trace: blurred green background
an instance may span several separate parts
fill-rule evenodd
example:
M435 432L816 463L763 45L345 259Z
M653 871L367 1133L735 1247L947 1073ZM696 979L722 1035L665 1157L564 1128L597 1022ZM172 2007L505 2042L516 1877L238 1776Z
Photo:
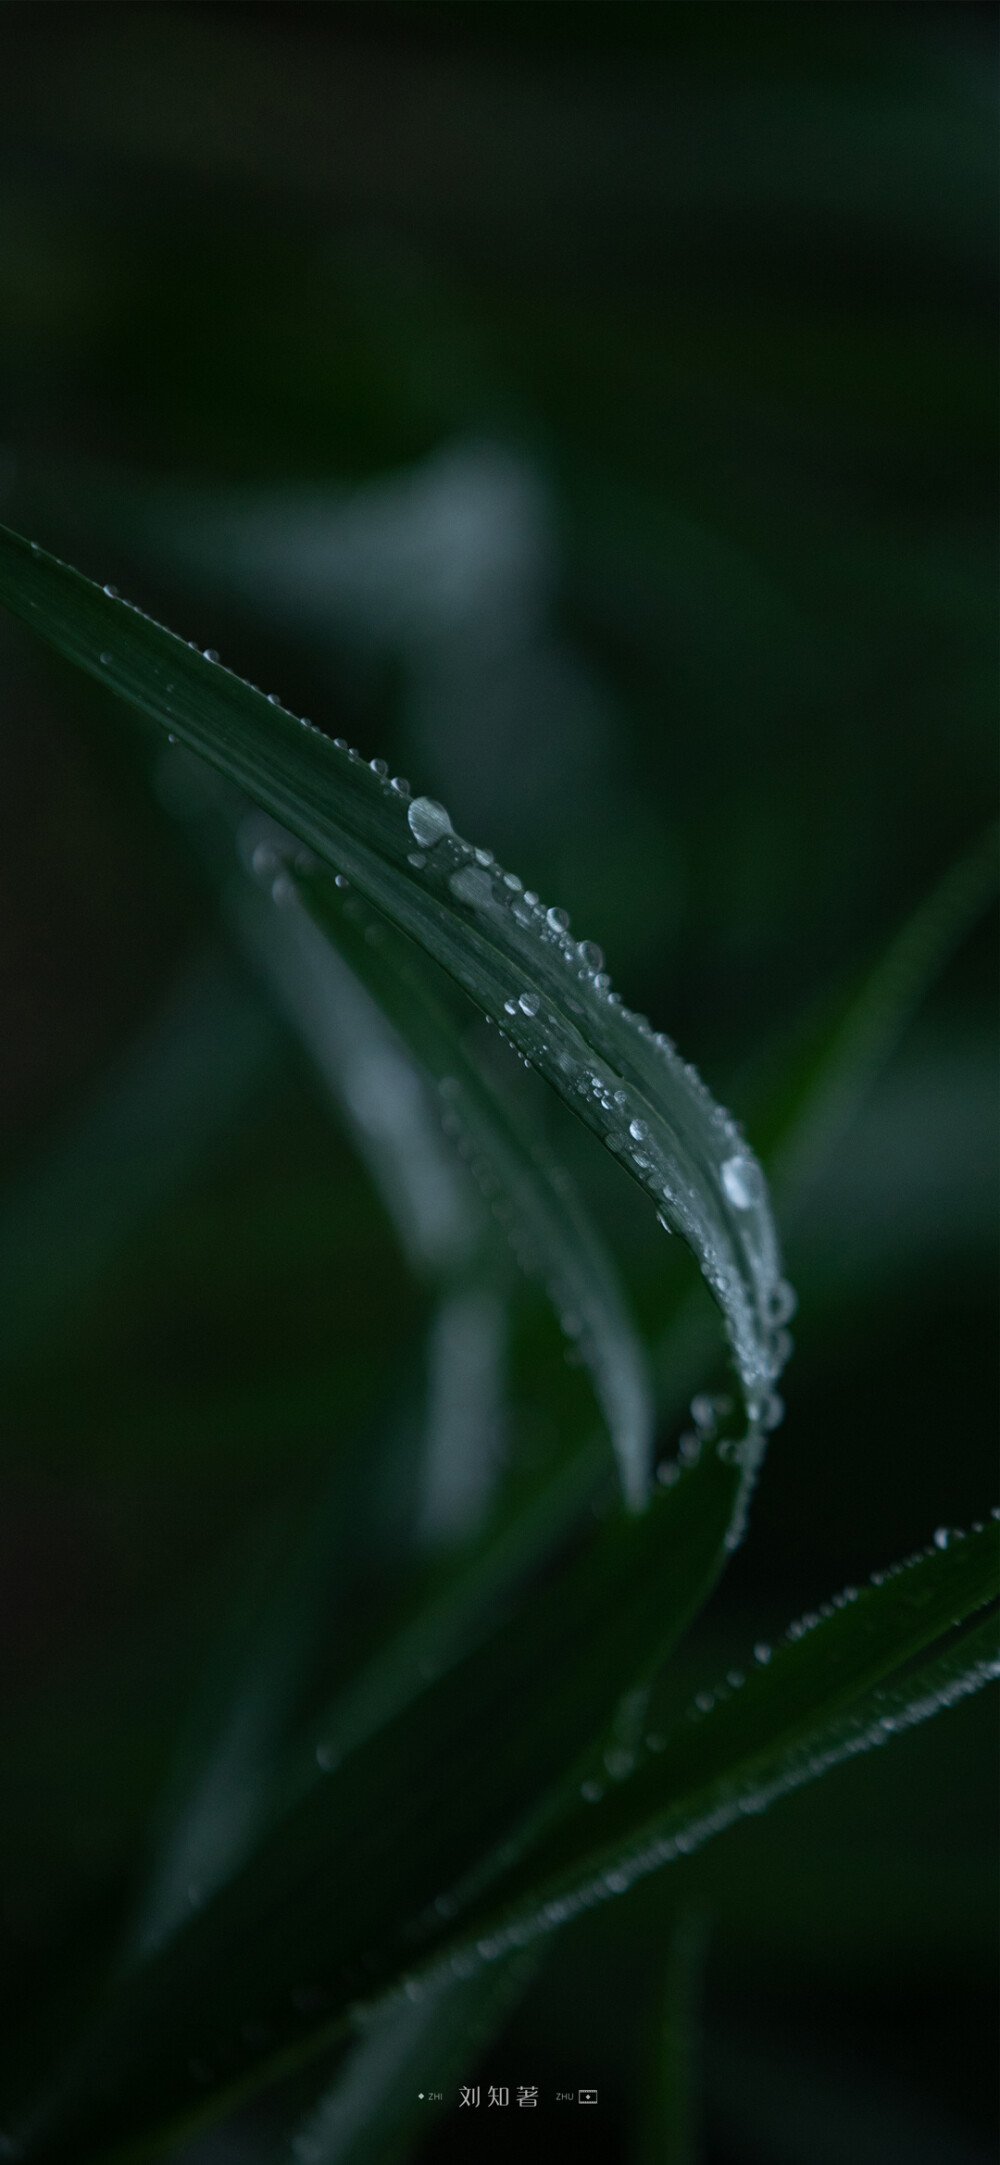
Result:
M989 821L995 798L995 14L985 6L374 4L5 6L0 31L0 514L448 804L455 821L602 942L623 995L670 1032L764 1148L775 1096L904 918ZM9 2009L58 2007L89 1935L107 1944L136 1889L183 1715L251 1549L308 1503L334 1443L361 1433L405 1382L425 1310L373 1189L300 1054L224 950L214 901L112 706L2 622L3 867L0 1277L4 1281L2 1987ZM649 2013L676 1904L695 1904L709 1924L703 2039L705 2155L712 2165L965 2164L991 2155L995 2009L994 1710L979 1699L741 1829L560 1939L490 2064L530 2065L543 2085L601 2085L601 2136L574 2131L572 2156L628 2157L639 2120ZM995 933L980 920L956 952L783 1237L800 1304L785 1423L773 1439L747 1542L680 1662L686 1690L811 1604L991 1503L995 1460ZM623 1177L553 1108L551 1130L600 1216L652 1341L688 1280ZM509 1452L534 1464L591 1411L544 1307L525 1290L515 1328ZM178 1113L167 1143L123 1128L120 1092L166 1073ZM252 2127L203 2141L202 2165L254 2156ZM463 2157L461 2126L442 2119L427 2160Z

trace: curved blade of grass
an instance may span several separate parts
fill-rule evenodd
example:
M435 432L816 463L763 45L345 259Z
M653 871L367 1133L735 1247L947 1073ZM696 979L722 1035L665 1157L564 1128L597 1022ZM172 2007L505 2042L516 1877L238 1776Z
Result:
M526 1132L462 1039L457 1025L435 993L420 955L349 903L343 906L325 878L312 876L304 881L305 896L320 922L341 947L354 972L369 988L440 1090L446 1128L468 1156L474 1174L505 1226L522 1267L541 1273L565 1334L577 1344L608 1427L628 1504L640 1509L648 1492L654 1409L645 1355L613 1265L568 1176Z
M649 1736L636 1773L587 1811L578 1808L524 1855L467 1923L481 1956L493 1957L569 1920L591 1905L628 1890L636 1881L840 1763L941 1710L1000 1674L1000 1625L995 1611L930 1660L909 1669L925 1651L1000 1595L1000 1533L993 1523L898 1564L859 1592L852 1588L789 1629L781 1647L757 1649L744 1677L701 1695L685 1720L665 1736Z
M28 2157L84 2165L99 2158L153 2156L180 2133L333 2040L356 2005L398 1984L447 1935L459 1880L477 1883L494 1872L562 1806L605 1734L622 1694L658 1665L717 1578L742 1470L712 1452L642 1516L615 1515L555 1579L537 1589L496 1636L437 1681L284 1812L247 1863L162 1950L129 1976L18 2135Z
M442 1135L438 1107L395 1030L343 959L304 911L288 906L287 877L279 887L285 907L265 898L258 882L274 883L289 836L258 816L240 825L240 851L258 875L228 890L226 914L247 954L263 976L272 1000L302 1044L339 1107L390 1216L410 1265L423 1275L446 1280L467 1270L483 1238L483 1219L474 1190Z
M415 2002L405 1999L377 2011L335 2082L294 2134L288 2150L288 2165L388 2165L407 2154L423 2127L433 2124L433 2107L428 2108L428 2091L445 2092L472 2067L527 1984L538 1962L532 1949L465 1979L448 1979Z
M753 1444L782 1357L775 1329L783 1300L777 1244L761 1171L734 1124L668 1040L622 1006L609 984L599 949L570 939L565 912L546 908L490 858L455 835L445 812L340 746L144 616L20 537L0 528L0 598L63 654L234 780L429 953L494 1021L612 1151L689 1244L721 1309L745 1399Z
M570 1180L516 1119L464 1040L459 1020L440 995L444 980L415 946L321 873L303 873L293 839L258 813L239 823L239 855L255 878L224 885L226 917L345 1113L405 1248L418 1268L447 1284L457 1275L465 1288L489 1221L467 1174L442 1136L442 1128L469 1160L471 1173L503 1224L522 1268L541 1272L563 1329L577 1344L608 1426L628 1503L639 1509L648 1492L654 1409L645 1355L612 1262ZM235 793L218 783L222 835L203 787L193 798L203 817L188 816L200 851L217 876L228 873ZM462 1467L442 1436L444 1482L461 1485ZM440 1495L427 1499L431 1522L442 1519ZM479 1305L492 1298L484 1286Z

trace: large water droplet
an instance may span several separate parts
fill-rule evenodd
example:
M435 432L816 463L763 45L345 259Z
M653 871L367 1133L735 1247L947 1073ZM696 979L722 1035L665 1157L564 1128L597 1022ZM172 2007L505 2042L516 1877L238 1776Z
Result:
M726 1160L721 1167L722 1184L729 1199L738 1210L750 1210L763 1199L764 1189L763 1177L759 1167L754 1160L744 1155L737 1155Z
M437 801L425 796L420 796L408 804L407 815L410 830L421 847L430 848L446 836L452 835L454 831L450 817L445 807Z
M554 906L548 909L546 913L547 922L552 930L558 932L565 932L569 929L570 919L567 910Z
M589 970L599 972L603 969L604 959L603 950L593 941L584 941L579 944L578 953Z
M539 996L531 991L519 996L518 1004L521 1010L525 1015L533 1017L538 1013L540 1004Z
M946 1550L949 1544L949 1530L943 1526L937 1528L933 1536L934 1546L939 1550Z

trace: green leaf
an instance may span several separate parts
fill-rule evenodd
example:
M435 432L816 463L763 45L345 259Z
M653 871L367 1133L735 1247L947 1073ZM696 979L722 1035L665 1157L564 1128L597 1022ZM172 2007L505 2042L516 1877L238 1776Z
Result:
M516 1856L575 1790L624 1692L642 1682L667 1652L718 1576L743 1469L710 1453L642 1516L616 1516L486 1644L425 1690L318 1783L304 1784L240 1873L110 1998L102 2017L19 2134L28 2155L47 2160L152 2155L176 2133L316 2050L339 2033L353 2006L394 1986L454 1930L452 1907Z
M665 1735L648 1735L637 1771L587 1810L578 1807L518 1861L469 1923L481 1949L497 1954L631 1886L640 1878L847 1759L940 1710L1000 1674L996 1615L965 1632L955 1645L908 1675L905 1666L1000 1593L1000 1533L993 1523L952 1537L875 1577L870 1587L846 1591L790 1628L778 1649L758 1648L742 1679L735 1670L716 1691L701 1695L687 1717Z
M447 970L601 1139L690 1245L723 1314L753 1433L765 1412L781 1359L776 1333L783 1305L778 1249L761 1169L733 1123L668 1041L612 994L599 948L570 939L566 914L525 894L520 881L454 834L446 811L369 765L144 616L16 535L0 529L0 597L54 647L236 782Z
M392 2165L437 2117L428 2092L446 2093L472 2066L526 1986L538 1962L531 1949L464 1979L449 1978L418 1999L389 2004L374 2015L336 2080L291 2139L288 2165Z
M290 837L255 815L248 834L246 820L239 827L239 854L257 868L257 877L231 878L235 849L227 849L218 868L225 876L226 919L266 986L271 999L308 1054L343 1117L394 1226L411 1267L433 1282L464 1281L484 1243L485 1217L468 1176L442 1134L439 1105L406 1049L405 1034L394 1028L353 970L295 902L285 874L279 874L284 906L277 905L261 891L261 871L269 888Z
M356 976L366 983L439 1089L447 1129L469 1157L475 1176L505 1223L522 1267L542 1276L564 1331L576 1344L589 1371L615 1450L626 1500L638 1509L647 1495L654 1408L645 1357L613 1265L569 1177L526 1130L463 1041L457 1025L430 984L423 958L385 927L340 904L328 880L314 878L305 881L305 893L319 921L341 947Z
M240 807L220 801L224 840L203 819L192 821L202 854L223 881L227 919L339 1102L412 1262L444 1285L457 1280L465 1300L475 1267L489 1275L489 1249L483 1235L492 1222L457 1154L461 1150L524 1268L542 1275L563 1328L576 1341L606 1420L629 1504L639 1509L648 1491L654 1408L646 1359L614 1267L571 1181L514 1114L463 1037L462 1022L442 996L452 988L424 955L354 897L344 898L326 874L303 875L296 867L290 837L271 822L239 822L239 855L258 877L233 880L231 834ZM313 915L295 905L301 890Z

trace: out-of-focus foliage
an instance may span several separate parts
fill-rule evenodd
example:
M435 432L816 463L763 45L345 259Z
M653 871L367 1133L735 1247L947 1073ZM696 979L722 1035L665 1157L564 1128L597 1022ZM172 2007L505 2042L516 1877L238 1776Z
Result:
M837 1038L861 986L893 1005L878 959L949 869L977 848L995 793L994 109L988 13L980 8L391 5L360 7L7 7L0 32L1 518L128 594L325 729L385 758L605 946L614 982L696 1061L780 1177L791 1109L814 1106L809 1188L775 1187L798 1341L746 1543L661 1683L660 1728L800 1613L990 1502L995 1348L993 935L972 901L942 936L938 972L877 1073L864 1068L882 1009ZM355 1673L380 1707L388 1624L411 1628L414 1670L478 1613L454 1568L512 1600L505 1528L531 1518L539 1561L587 1514L591 1489L560 1470L594 1425L586 1368L569 1367L545 1300L480 1249L478 1190L455 1188L435 1264L409 1269L378 1185L384 1137L359 1065L332 1121L324 1077L265 961L191 845L190 777L165 759L156 785L113 705L3 622L1 746L8 818L2 971L6 1642L2 1873L6 2053L21 2087L42 2037L69 2033L159 1858L170 1898L167 1777L187 1800L245 1665L273 1680L232 1729L229 1804L282 1727L306 1726ZM992 1731L982 1698L846 1767L576 1923L555 1942L473 2079L600 2087L599 2116L572 2109L571 2155L627 2154L649 2124L650 2034L676 1917L706 1920L700 2123L712 2160L977 2159L992 2111ZM598 1218L653 1356L667 1459L717 1358L685 1261L621 1174L528 1075L495 1069ZM511 1517L484 1536L477 1499L417 1483L423 1400L436 1432L478 1441ZM313 1518L347 1538L265 1645L252 1625ZM201 2165L278 2141L265 2109L198 2152ZM369 2040L371 2076L421 2050L416 2004L408 2035ZM427 2158L462 2155L458 2115L424 2136ZM315 2088L284 2099L281 2127L312 2127ZM445 2007L440 2064L471 2048ZM424 1526L417 1586L406 1559L412 1525Z

